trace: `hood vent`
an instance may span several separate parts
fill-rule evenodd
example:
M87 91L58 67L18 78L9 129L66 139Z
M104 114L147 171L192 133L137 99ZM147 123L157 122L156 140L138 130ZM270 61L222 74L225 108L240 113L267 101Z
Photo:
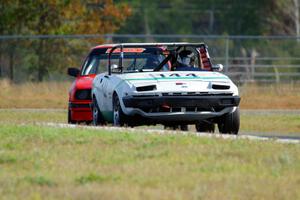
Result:
M136 87L136 89L138 92L149 91L156 90L156 85L147 85L149 86L144 86Z
M228 85L221 85L213 84L212 87L213 89L220 90L225 90L230 89L230 86Z

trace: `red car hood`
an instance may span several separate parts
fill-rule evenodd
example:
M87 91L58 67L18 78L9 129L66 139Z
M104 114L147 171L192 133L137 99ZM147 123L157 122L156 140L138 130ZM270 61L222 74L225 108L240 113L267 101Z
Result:
M92 83L95 76L96 75L87 75L89 76L85 76L77 77L75 84L76 84L76 88L79 89L90 89L92 87Z

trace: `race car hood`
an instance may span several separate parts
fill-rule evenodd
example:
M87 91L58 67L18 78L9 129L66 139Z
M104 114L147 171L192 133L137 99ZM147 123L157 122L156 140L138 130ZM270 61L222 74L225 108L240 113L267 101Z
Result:
M77 78L75 84L76 84L76 88L79 89L90 89L92 87L92 83L95 76L96 75L90 75L86 76L82 76Z
M130 84L137 88L146 87L145 93L147 91L151 92L151 87L148 87L148 91L146 86L155 85L154 89L158 92L192 92L201 90L206 92L212 89L214 90L230 90L230 88L235 90L236 87L226 75L216 72L198 72L190 71L192 72L180 71L176 71L172 72L153 72L141 73L123 74L122 79L126 81Z
M173 81L180 80L185 80L189 81L193 80L204 81L210 81L212 80L224 82L231 80L225 75L217 72L193 72L195 71L188 72L184 71L184 72L177 71L179 72L158 72L138 73L130 73L122 75L125 80L132 82L148 81L163 82Z

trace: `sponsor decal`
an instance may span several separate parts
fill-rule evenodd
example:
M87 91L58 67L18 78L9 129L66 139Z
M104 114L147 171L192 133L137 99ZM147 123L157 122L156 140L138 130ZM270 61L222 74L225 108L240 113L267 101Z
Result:
M128 81L143 80L196 80L207 80L212 79L216 80L217 79L224 80L228 80L230 79L226 76L220 75L215 73L211 74L205 73L207 74L202 74L198 75L195 73L182 74L176 73L173 73L169 74L159 74L158 76L153 74L150 75L152 76L151 78L147 77L136 78L132 78L124 79Z
M182 88L188 88L187 83L183 82L176 82L175 84L176 86L180 86Z
M141 53L146 50L145 49L145 48L123 48L123 52L128 53ZM114 50L113 53L119 53L122 51L120 50L122 49L118 48ZM108 48L106 51L106 53L109 53L111 50L111 48Z

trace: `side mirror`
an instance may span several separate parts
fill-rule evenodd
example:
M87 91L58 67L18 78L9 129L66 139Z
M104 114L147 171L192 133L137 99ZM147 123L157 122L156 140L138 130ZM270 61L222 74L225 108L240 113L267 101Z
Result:
M77 77L80 72L80 70L76 68L68 68L67 73L69 75L75 77Z
M213 65L212 68L213 71L218 71L219 72L223 71L224 68L222 64L215 64L217 65Z

